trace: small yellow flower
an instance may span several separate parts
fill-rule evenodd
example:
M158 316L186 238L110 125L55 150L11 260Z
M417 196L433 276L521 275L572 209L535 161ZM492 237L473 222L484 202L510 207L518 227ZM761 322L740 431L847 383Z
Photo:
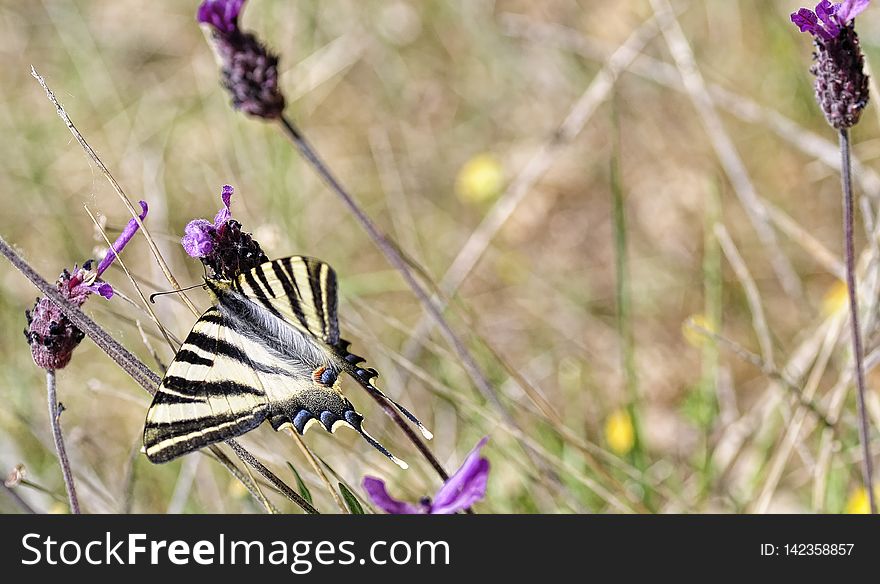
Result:
M845 514L870 514L870 504L867 490L863 485L854 490L847 501L845 509ZM880 495L880 489L875 488L875 496Z
M54 502L48 510L48 514L69 514L69 509L68 505L60 502Z
M604 431L606 441L613 452L620 456L628 454L633 448L635 441L635 430L630 416L626 409L621 408L616 410L606 419Z
M846 309L848 305L848 289L846 283L838 279L826 293L822 300L822 314L827 317L835 314Z
M470 203L481 203L494 199L500 192L504 184L504 178L502 165L492 154L484 153L472 157L461 169L458 174L456 184L456 193L460 200Z
M687 342L691 345L697 348L702 348L708 339L705 333L701 329L711 332L716 332L712 324L704 314L696 314L689 317L682 325L682 333Z
M227 492L229 496L235 499L241 499L249 495L249 491L247 489L244 484L237 480L231 480L228 485Z

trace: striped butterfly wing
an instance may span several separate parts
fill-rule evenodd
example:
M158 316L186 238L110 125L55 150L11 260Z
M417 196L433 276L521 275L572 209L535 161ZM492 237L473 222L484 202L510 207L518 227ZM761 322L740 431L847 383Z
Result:
M229 340L231 330L225 327L221 312L215 307L205 312L196 323L169 367L148 410L144 433L144 448L149 459L155 463L164 462L207 445L241 435L256 427L265 420L270 410L268 399L253 364L241 346Z
M364 359L348 351L349 342L340 338L338 318L338 301L337 278L334 270L327 264L317 259L303 256L294 256L266 262L243 274L233 283L233 287L240 293L290 325L320 341L329 359L358 382L364 389L389 401L406 417L417 426L428 440L434 436L412 413L379 390L371 381L379 374L373 369L358 366Z
M301 256L294 256L266 262L244 273L233 282L233 288L244 296L266 308L272 314L303 332L331 346L339 342L337 279L335 272L328 264L313 258Z
M367 442L397 464L405 468L407 464L398 459L366 432L362 426L363 418L337 388L335 368L322 366L328 352L316 344L311 336L294 328L286 339L296 339L297 351L288 351L283 347L284 341L265 330L256 331L241 319L225 317L217 306L208 310L196 323L169 368L148 411L144 434L145 453L153 463L164 462L205 446L244 434L268 419L275 430L288 425L302 435L316 422L331 433L341 426L348 426L362 435Z

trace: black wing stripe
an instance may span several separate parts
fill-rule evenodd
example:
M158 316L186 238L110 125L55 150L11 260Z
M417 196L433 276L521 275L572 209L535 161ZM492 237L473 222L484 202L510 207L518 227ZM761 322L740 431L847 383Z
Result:
M258 266L254 271L262 284L267 294L273 298L275 298L277 295L276 291L272 289L270 285L266 276L264 268L262 266Z
M320 278L321 264L308 259L305 263L309 284L311 289L313 302L317 316L322 327L321 334L322 338L327 338L329 332L323 309L324 303L324 295L326 292L321 285Z
M234 395L249 394L261 397L266 397L263 390L229 380L209 382L207 381L195 381L180 377L168 375L164 378L163 385L169 389L180 392L189 392L192 396L201 395L213 395L222 394Z
M201 404L204 403L204 399L197 397L192 397L181 394L176 389L171 391L161 391L157 393L153 402L153 406L160 405L187 404L197 403ZM170 389L166 384L165 388Z
M223 324L224 320L220 314L216 312L212 312L210 313L206 313L200 320L204 322L215 324Z
M243 273L243 276L250 288L251 288L254 295L267 310L278 318L283 320L282 316L271 302L266 294L266 292L254 278L251 271ZM253 271L261 271L263 270L259 267Z
M214 364L214 360L203 357L188 349L184 348L177 353L174 361L189 363L189 364L198 365L211 366Z
M327 309L328 313L326 319L328 333L327 340L330 344L336 344L339 340L339 331L337 310L338 306L337 284L335 271L327 265L327 279L326 283L322 283L326 297Z
M307 323L297 296L297 292L294 287L283 266L280 261L276 261L271 264L276 276L281 283L285 294L288 299L293 312L304 328L308 329Z
M274 375L294 376L296 374L284 368L273 367L251 360L243 350L228 342L196 331L192 331L186 341L183 350L187 350L186 346L191 345L200 349L208 353L220 355L242 364L259 372Z
M292 258L287 258L278 261L286 271L295 293L296 300L298 304L302 303L303 298L299 288L296 276L295 276L292 264ZM304 327L308 330L310 330L307 324L304 313L301 320ZM298 306L299 310L299 313L302 313L301 307Z

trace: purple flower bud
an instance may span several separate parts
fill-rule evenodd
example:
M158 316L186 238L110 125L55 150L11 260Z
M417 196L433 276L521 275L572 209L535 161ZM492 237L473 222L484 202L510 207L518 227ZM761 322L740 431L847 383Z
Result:
M433 502L428 498L424 498L416 505L395 499L388 493L384 482L380 479L368 476L363 479L363 488L375 505L390 514L453 514L468 508L480 500L485 496L490 466L488 460L480 456L480 451L488 441L488 437L484 437L468 455L460 468L445 483L437 492Z
M211 25L218 33L225 34L231 34L238 31L238 17L245 1L246 0L204 0L198 9L197 16L198 22Z
M231 185L224 185L222 189L221 197L224 207L219 210L214 220L214 227L221 235L227 222L231 217L231 211L230 207L231 201L231 197L235 191Z

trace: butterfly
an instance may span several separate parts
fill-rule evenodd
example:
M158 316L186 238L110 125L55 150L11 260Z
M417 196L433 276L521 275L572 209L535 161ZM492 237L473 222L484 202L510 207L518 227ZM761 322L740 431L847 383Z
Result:
M332 433L343 425L356 430L370 444L402 468L408 467L363 429L363 417L341 391L341 377L344 372L370 392L386 398L429 439L433 436L412 413L380 392L371 381L379 374L373 369L359 366L365 359L348 351L350 343L340 338L336 274L328 264L314 258L295 256L263 263L230 280L206 278L204 283L216 302L196 322L166 372L147 414L144 432L144 452L153 463L161 463L206 446L244 434L268 420L276 431L289 426L302 435L315 423Z

